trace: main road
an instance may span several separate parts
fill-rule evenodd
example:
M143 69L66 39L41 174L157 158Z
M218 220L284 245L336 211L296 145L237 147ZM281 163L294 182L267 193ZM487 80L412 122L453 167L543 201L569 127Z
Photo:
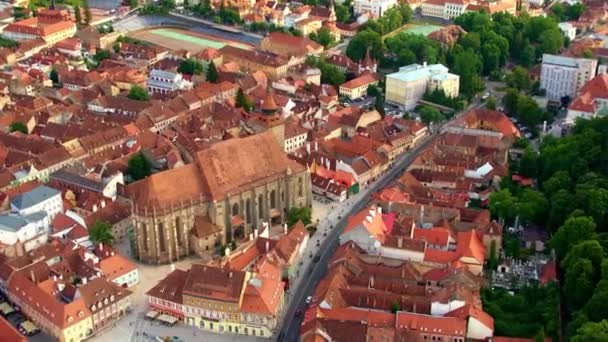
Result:
M304 314L296 316L298 310L305 311L307 297L313 294L318 284L325 274L328 268L328 263L338 245L338 238L345 226L347 218L359 211L369 204L370 195L387 186L399 177L412 163L419 153L431 145L441 135L437 134L431 134L419 142L414 148L398 157L390 170L368 187L363 189L358 194L339 204L332 211L319 225L317 230L310 240L303 256L303 263L300 267L301 271L291 287L294 292L289 294L288 305L283 313L281 329L278 335L278 340L287 342L298 341L300 329ZM439 132L442 127L451 124L456 118L472 109L478 108L483 105L476 101L459 113L453 119L433 131Z

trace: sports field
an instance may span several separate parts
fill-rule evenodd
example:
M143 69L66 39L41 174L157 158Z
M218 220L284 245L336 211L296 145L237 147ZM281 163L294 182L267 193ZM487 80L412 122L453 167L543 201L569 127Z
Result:
M143 30L132 33L128 36L155 44L166 47L173 50L186 49L192 53L196 53L206 48L212 48L219 49L227 45L238 47L244 49L252 49L253 47L249 45L229 40L224 40L218 37L212 37L201 33L174 28L152 28L154 29Z
M442 28L442 26L430 24L407 24L402 27L388 34L384 37L389 37L403 32L421 35L425 36L429 34Z

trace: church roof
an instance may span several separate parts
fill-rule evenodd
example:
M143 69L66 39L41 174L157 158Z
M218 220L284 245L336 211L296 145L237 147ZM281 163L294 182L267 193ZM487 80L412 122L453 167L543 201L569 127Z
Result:
M134 199L138 206L153 207L163 207L178 206L182 203L187 203L191 200L197 200L201 198L218 200L240 192L246 188L264 184L280 178L290 170L300 172L304 167L288 159L271 132L264 132L248 137L231 139L219 142L200 152L195 157L195 162L181 167L161 172L129 185L127 189L128 195Z

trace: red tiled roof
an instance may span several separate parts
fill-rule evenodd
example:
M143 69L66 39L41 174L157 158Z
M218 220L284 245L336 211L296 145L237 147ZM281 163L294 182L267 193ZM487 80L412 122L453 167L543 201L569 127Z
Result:
M597 107L596 106L595 102L597 98L601 98L605 99L608 98L608 75L604 74L601 74L588 81L582 88L579 95L575 99L568 107L569 110L573 110L591 113L595 113Z
M19 333L7 320L0 316L0 341L11 342L25 342L28 340L24 336Z

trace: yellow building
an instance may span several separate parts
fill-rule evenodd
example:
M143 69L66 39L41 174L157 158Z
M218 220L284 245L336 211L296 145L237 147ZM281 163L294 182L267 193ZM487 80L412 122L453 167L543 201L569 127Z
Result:
M398 72L393 73L386 76L386 102L397 105L404 106L406 110L410 110L416 107L419 100L421 100L425 92L437 89L443 90L447 97L457 97L459 94L459 76L448 72L448 68L440 64L427 65L424 62L424 65L414 64L400 68Z
M364 74L341 85L340 84L339 92L341 96L344 96L350 99L356 99L367 95L367 91L369 86L378 84L378 78L374 74L368 73Z

